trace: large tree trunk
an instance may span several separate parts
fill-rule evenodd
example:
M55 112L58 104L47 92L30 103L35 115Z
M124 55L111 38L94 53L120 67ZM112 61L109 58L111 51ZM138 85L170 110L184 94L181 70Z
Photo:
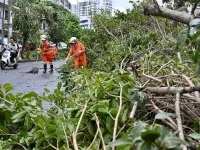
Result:
M144 8L144 14L147 15L159 16L172 20L185 24L189 24L189 23L193 18L193 16L183 11L173 10L163 7L162 7L157 4L147 4Z

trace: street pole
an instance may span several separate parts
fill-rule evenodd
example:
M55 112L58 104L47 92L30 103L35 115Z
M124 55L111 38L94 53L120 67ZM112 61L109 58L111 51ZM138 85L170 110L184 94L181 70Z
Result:
M8 17L8 41L10 44L10 38L12 34L12 18L13 14L12 9L12 0L8 0L8 14L9 12Z
M2 49L4 42L4 22L5 8L5 0L4 0L3 5L3 10L2 23L2 38L1 42L2 40L1 45L1 49Z

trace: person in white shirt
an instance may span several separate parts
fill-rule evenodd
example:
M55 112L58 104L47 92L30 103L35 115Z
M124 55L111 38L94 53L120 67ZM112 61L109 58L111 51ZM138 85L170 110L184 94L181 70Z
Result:
M12 50L11 55L11 59L12 57L11 61L13 58L13 61L15 57L17 62L18 62L18 48L16 43L15 43L13 38L10 38L10 42L7 46L8 51L9 50Z

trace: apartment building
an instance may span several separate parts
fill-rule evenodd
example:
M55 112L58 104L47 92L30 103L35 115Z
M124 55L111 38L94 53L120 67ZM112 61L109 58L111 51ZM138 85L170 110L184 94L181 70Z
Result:
M4 4L4 0L0 0L0 36L1 37L2 37L2 29L3 17L4 19L4 24L7 24L8 22L8 0L5 0L5 2ZM3 40L7 40L6 39L8 36L8 31L4 30L4 35L5 39ZM4 8L4 17L3 14L3 6ZM7 41L3 41L5 42L3 43L7 43ZM1 42L1 38L0 37L0 40L0 44Z
M112 8L113 4L112 0L84 0L79 2L75 5L72 6L72 13L76 14L80 19L80 24L82 28L87 28L91 29L92 27L92 17L97 14L100 13L101 9L107 10L108 11L112 13Z

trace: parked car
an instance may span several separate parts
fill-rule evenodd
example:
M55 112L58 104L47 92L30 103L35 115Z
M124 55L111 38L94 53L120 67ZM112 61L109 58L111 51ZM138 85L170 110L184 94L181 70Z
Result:
M56 44L52 42L50 42L50 46L52 47L56 46Z
M60 42L58 46L58 49L62 49L67 50L67 46L68 47L66 43L62 42Z

